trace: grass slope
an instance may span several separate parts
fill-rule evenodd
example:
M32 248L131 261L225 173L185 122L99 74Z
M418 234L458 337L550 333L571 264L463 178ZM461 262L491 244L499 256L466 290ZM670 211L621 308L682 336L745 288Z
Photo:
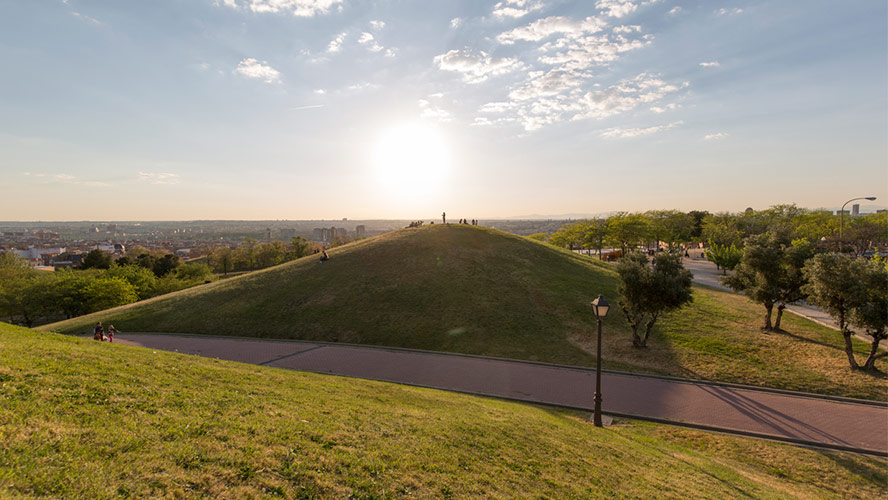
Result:
M281 370L186 356L32 331L0 324L0 497L9 498L337 498L372 499L401 498L881 498L887 480L885 460L629 421L598 430L574 413L412 387Z
M612 267L597 260L496 230L466 225L435 225L398 231L331 250L331 260L322 264L313 256L272 268L40 328L66 333L85 333L98 319L123 331L193 333L332 341L425 349L592 366L595 325L588 302L600 292L615 302L617 279ZM832 330L790 315L785 321L790 333L765 335L759 332L761 308L736 295L696 286L694 303L662 319L647 350L632 349L626 322L616 306L605 322L605 365L611 368L879 399L888 394L888 380L847 370L840 336ZM888 363L884 358L878 365L883 371ZM863 353L867 347L858 342L857 347Z

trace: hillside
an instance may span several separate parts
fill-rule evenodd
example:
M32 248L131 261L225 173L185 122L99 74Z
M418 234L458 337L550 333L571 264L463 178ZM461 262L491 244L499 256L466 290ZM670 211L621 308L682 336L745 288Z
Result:
M357 498L692 498L880 498L887 478L884 460L630 421L597 430L581 414L413 387L266 368L42 333L0 323L0 498Z
M40 328L65 333L87 333L98 320L124 331L188 333L314 340L404 347L583 365L593 365L595 322L589 303L599 292L616 304L616 274L610 266L591 258L500 231L480 227L440 224L397 231L330 250L331 260L320 264L315 255L271 268ZM661 319L647 350L632 349L626 321L616 306L605 320L604 363L609 368L880 399L888 390L888 380L847 370L840 336L829 329L791 315L785 321L788 334L760 334L760 308L736 295L696 286L694 303ZM888 363L884 358L878 365L883 371Z

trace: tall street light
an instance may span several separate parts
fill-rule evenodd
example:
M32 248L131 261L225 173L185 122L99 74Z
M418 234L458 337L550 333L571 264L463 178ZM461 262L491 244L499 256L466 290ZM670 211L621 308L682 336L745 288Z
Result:
M601 410L601 403L602 399L601 392L601 343L602 319L608 314L609 305L607 301L600 295L595 299L591 303L597 319L597 331L596 374L596 387L594 395L594 405L593 422L596 427L602 427Z
M861 197L852 199L847 201L842 205L842 209L840 211L840 223L839 252L842 253L843 241L843 222L845 207L849 202L860 200L864 200L873 201L877 199L876 197L872 196L870 197Z

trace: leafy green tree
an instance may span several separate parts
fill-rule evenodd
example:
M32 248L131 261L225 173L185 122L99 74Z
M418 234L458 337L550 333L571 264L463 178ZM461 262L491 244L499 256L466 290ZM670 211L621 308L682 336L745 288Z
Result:
M814 245L804 238L794 240L788 245L782 245L783 254L781 262L781 273L778 285L777 315L774 324L774 329L779 331L781 327L782 316L787 305L795 303L806 298L803 289L805 282L805 277L802 271L806 263L815 253Z
M234 268L234 264L235 258L234 253L230 247L220 247L213 250L209 256L209 261L215 272L220 272L225 275Z
M110 268L112 261L112 256L98 249L94 249L87 253L87 254L83 259L81 265L81 269L106 269Z
M734 274L722 278L722 283L733 290L744 294L751 300L764 306L766 311L763 328L769 331L773 330L771 318L774 306L780 299L780 281L782 276L783 240L770 233L748 238L739 264L736 268Z
M878 353L879 343L888 337L888 270L879 259L874 259L860 266L861 274L860 278L864 283L866 291L866 300L854 304L851 309L850 323L864 330L872 339L870 352L864 363L863 369L870 371L874 370L876 360L888 356L886 352Z
M248 237L235 251L235 266L238 267L245 268L250 271L255 270L256 240Z
M167 253L160 258L155 260L152 270L156 276L162 277L173 271L181 265L179 257L175 254Z
M843 234L843 238L846 248L850 248L855 255L860 256L875 246L885 246L888 242L888 213L876 213L852 218L849 221L847 216Z
M687 215L691 217L693 221L693 227L691 231L691 238L695 241L701 241L702 239L703 221L708 214L709 216L709 211L701 211L696 210L690 211Z
M307 240L301 236L297 236L292 238L290 246L289 257L291 259L297 259L309 255L311 243Z
M607 219L607 232L610 242L622 249L622 254L625 255L628 249L634 249L641 244L646 241L649 233L649 223L646 217L642 214L621 212L612 216Z
M876 359L881 356L876 354L879 342L884 339L884 325L879 323L885 304L885 268L875 261L857 258L842 254L825 253L816 255L808 261L803 270L807 283L803 290L810 302L820 307L836 320L844 340L845 350L851 369L856 369L860 367L855 357L851 340L853 332L848 328L852 322L857 323L874 333L870 357L864 365L872 367Z
M284 244L279 241L275 241L258 245L255 256L257 268L261 269L273 266L282 263L286 256L287 250Z
M639 348L645 347L652 329L660 315L665 312L676 309L693 300L691 288L692 276L683 266L679 255L661 253L655 256L652 265L648 265L647 256L634 251L622 258L616 267L620 280L618 287L619 298L618 304L625 315L632 330L633 346ZM638 329L643 324L645 328L643 337L638 334Z
M157 278L153 271L145 268L136 264L130 265L120 265L121 259L118 259L117 263L110 268L108 272L108 276L122 278L132 285L140 300L141 299L151 298L155 287Z
M706 259L716 264L717 268L723 270L723 275L728 270L734 270L741 260L743 254L743 250L739 248L734 244L729 245L720 245L711 241L709 247L705 253Z
M208 264L200 263L186 263L178 268L176 272L176 278L180 280L195 284L202 283L211 278L213 273L212 269Z
M712 243L722 246L741 245L743 234L739 226L739 216L725 212L714 214L710 214L704 217L702 223L701 236L703 240L709 242L711 247Z
M650 235L658 242L666 243L670 249L681 243L690 241L694 226L694 219L689 215L676 210L654 210L644 214L648 217L650 226Z
M59 306L62 312L69 318L89 313L89 302L87 296L87 288L92 281L97 278L97 272L93 271L78 271L71 269L62 269L55 271L58 278L58 288Z
M608 225L606 219L595 219L586 221L582 228L583 248L592 249L597 251L600 261L602 258L602 249L605 248L608 238Z
M99 311L135 302L139 299L134 287L122 277L103 276L93 280L88 283L83 290L87 305L88 312L92 312Z
M528 236L528 238L538 241L545 242L548 238L548 237L547 233L541 232L539 233L535 233Z
M571 224L565 224L549 237L549 243L559 247L566 248L573 250L580 248L583 243L583 235L579 227L576 223Z

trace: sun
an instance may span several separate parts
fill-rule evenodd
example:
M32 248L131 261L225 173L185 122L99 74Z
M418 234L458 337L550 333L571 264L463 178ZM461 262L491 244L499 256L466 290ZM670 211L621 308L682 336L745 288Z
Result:
M426 196L439 190L447 175L450 162L447 145L441 133L436 129L421 123L412 123L396 126L386 130L380 135L373 154L374 173L381 186L391 193L403 196Z

